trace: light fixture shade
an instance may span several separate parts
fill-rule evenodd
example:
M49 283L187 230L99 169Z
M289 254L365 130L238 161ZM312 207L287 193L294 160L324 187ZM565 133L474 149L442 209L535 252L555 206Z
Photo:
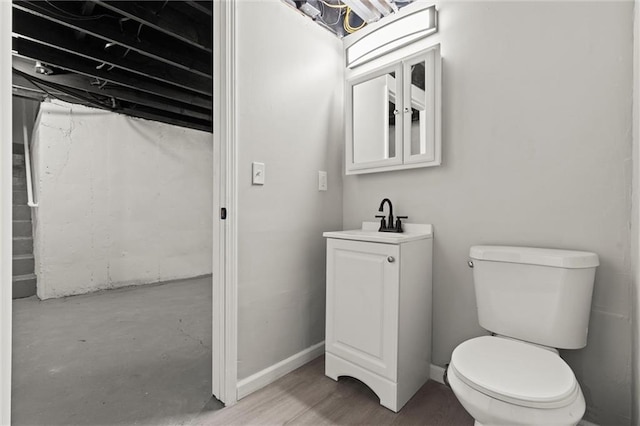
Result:
M404 8L397 13L343 38L343 42L347 67L353 68L413 42L437 32L438 28L437 12L435 5L427 6L421 2L416 2Z

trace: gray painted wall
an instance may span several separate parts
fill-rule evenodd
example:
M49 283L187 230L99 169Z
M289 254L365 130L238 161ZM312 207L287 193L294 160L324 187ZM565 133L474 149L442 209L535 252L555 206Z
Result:
M237 10L238 58L236 81L238 109L238 263L238 378L243 379L319 342L324 339L325 280L325 246L322 231L341 229L342 223L341 163L343 138L343 79L341 43L336 37L279 1L239 1ZM266 166L266 185L251 186L251 161L265 162ZM318 192L318 170L328 171L328 192Z
M469 247L475 244L509 244L587 250L599 253L601 264L597 272L588 344L585 349L561 353L577 374L588 404L587 419L602 424L629 424L631 416L631 262L630 258L632 57L633 53L633 2L444 2L439 5L441 28L429 43L441 42L443 59L443 165L437 168L344 177L344 227L358 227L361 221L372 219L382 197L391 197L396 213L408 214L411 222L435 225L434 253L434 274L433 361L441 366L448 362L454 346L467 339L484 333L477 321L471 270L466 265Z

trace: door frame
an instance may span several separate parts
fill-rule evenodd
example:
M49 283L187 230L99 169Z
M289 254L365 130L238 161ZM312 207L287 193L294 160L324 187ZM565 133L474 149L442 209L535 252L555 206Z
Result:
M0 1L0 180L1 184L0 191L1 202L0 209L0 355L0 424L9 425L11 421L11 369L12 361L11 357L12 329L12 224L12 143L12 106L11 57L12 3L8 1Z
M640 425L640 0L634 0L634 60L633 71L632 144L632 206L631 251L633 278L632 285L632 305L633 309L632 324L632 402L632 410L631 417L633 425Z
M236 68L236 0L214 0L213 5L214 56L213 60L214 102L213 146L214 150L214 215L218 215L217 225L213 227L214 254L213 265L213 284L212 393L227 406L237 403L237 231L237 128L236 119L237 115L235 78ZM221 218L222 209L225 209L226 220Z

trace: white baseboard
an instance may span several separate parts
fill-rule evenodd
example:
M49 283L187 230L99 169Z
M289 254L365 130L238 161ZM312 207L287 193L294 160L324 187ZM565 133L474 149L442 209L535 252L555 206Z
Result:
M432 364L430 366L430 379L442 384L444 384L444 376L445 368Z
M237 399L239 400L260 389L318 357L324 354L325 350L325 342L323 341L304 350L282 361L237 382ZM430 366L430 379L442 384L444 384L444 377L445 368L432 364ZM597 426L586 421L582 426Z
M239 400L273 382L283 376L300 367L314 359L324 354L325 350L325 343L322 341L280 362L258 372L237 382L237 399Z

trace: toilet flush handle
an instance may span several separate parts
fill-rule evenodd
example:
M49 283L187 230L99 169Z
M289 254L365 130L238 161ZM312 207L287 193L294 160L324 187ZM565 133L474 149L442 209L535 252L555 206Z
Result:
M475 267L474 266L474 264L472 260L469 260L468 262L468 266L471 268Z

